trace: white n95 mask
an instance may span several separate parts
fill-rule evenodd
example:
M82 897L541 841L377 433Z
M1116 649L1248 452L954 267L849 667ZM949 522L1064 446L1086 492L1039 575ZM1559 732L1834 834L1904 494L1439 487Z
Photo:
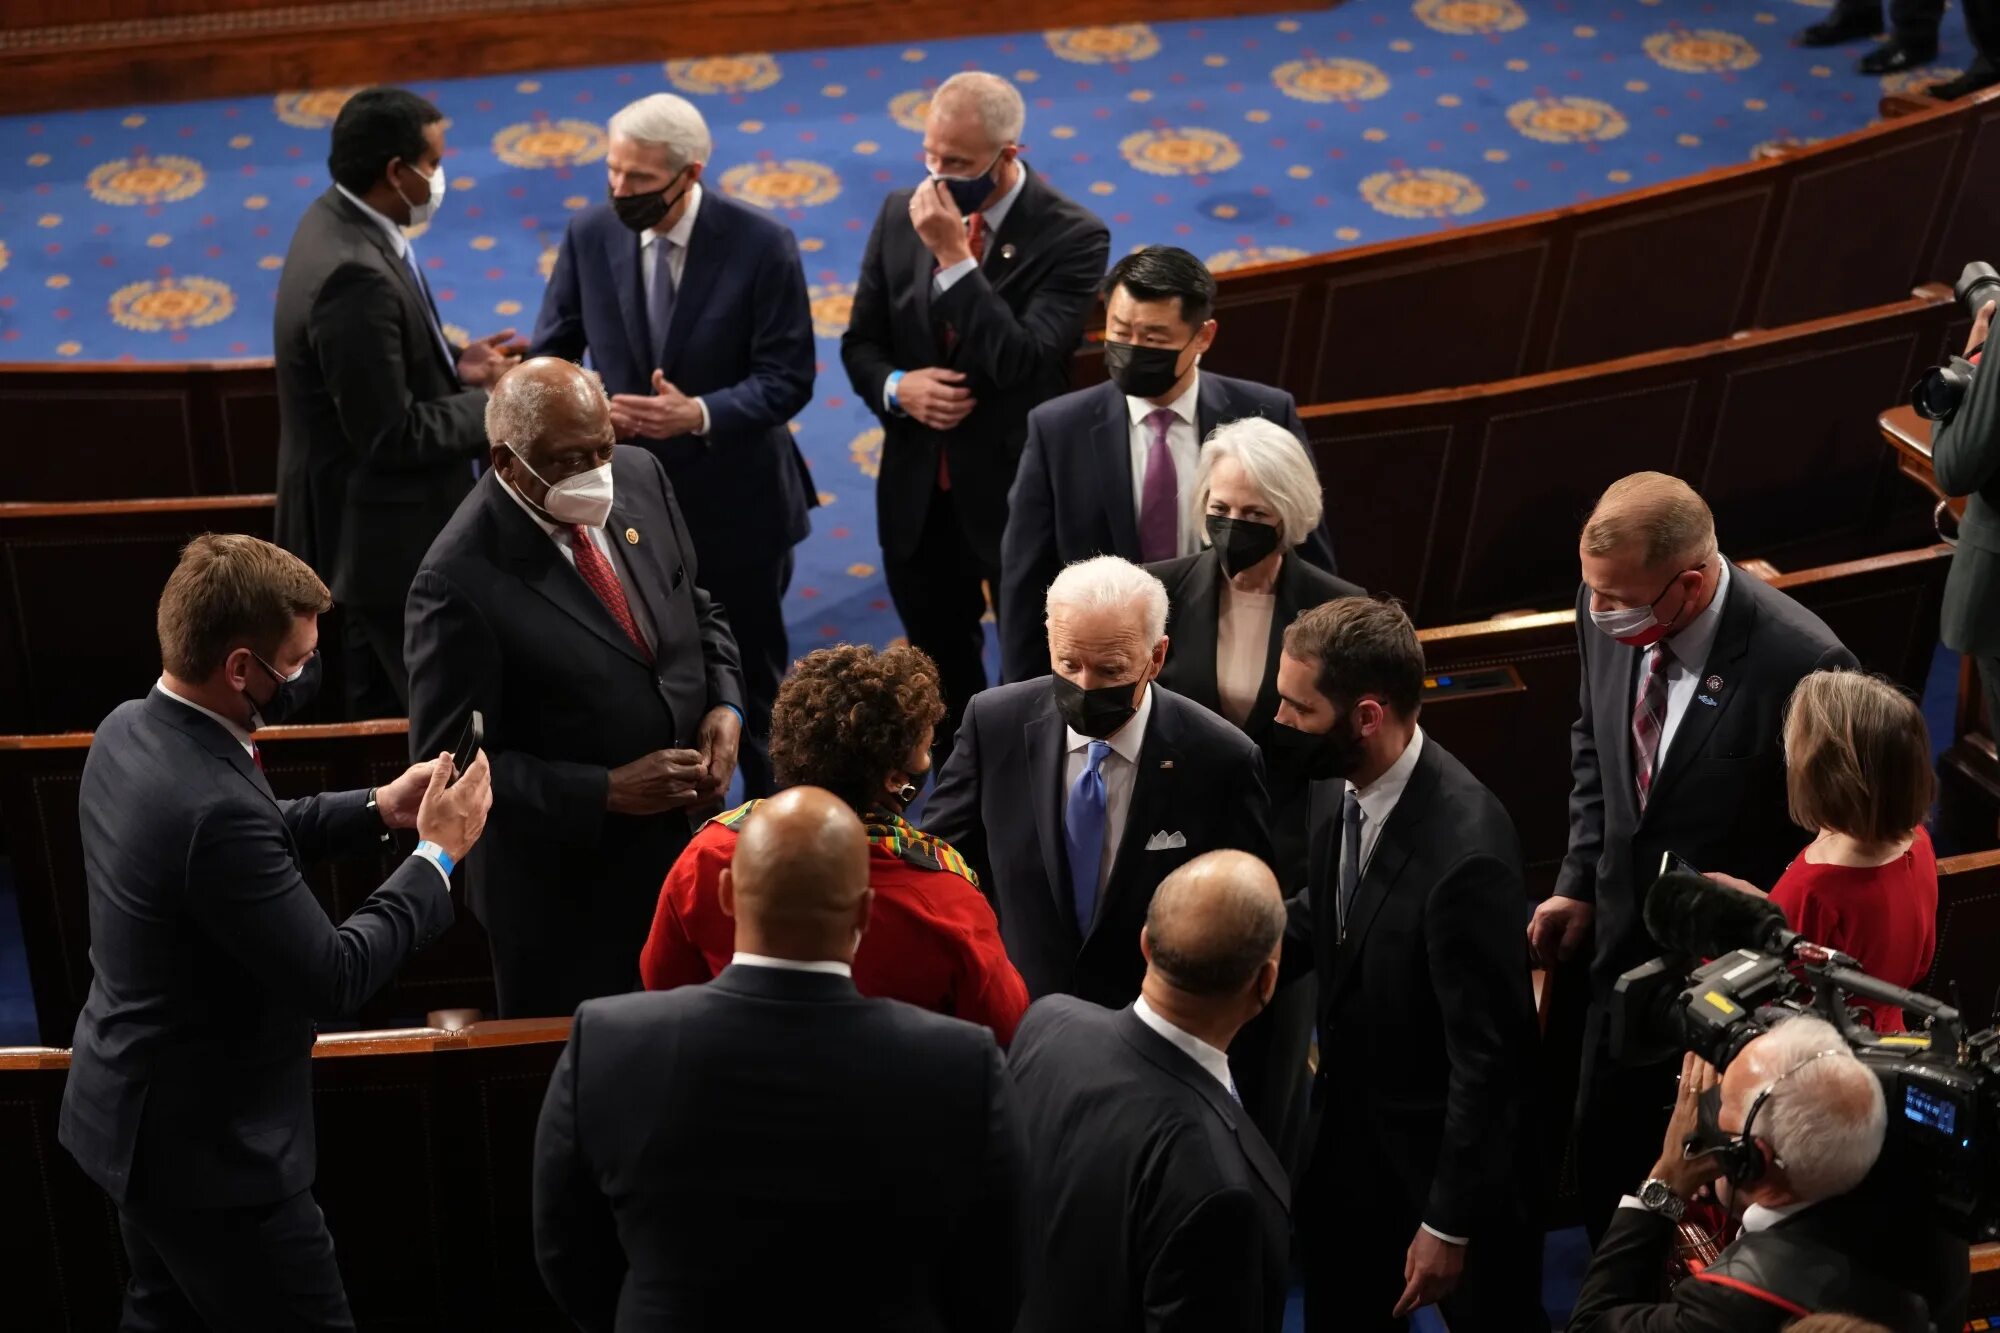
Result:
M412 202L402 194L400 186L396 187L399 195L410 208L411 214L408 225L413 227L426 224L433 219L441 206L446 194L446 182L441 161L436 169L427 177L428 187L427 197L419 202Z
M540 506L553 518L560 523L599 527L608 520L614 497L612 470L609 462L551 485L535 471L516 447L509 443L508 447L529 473L549 488Z

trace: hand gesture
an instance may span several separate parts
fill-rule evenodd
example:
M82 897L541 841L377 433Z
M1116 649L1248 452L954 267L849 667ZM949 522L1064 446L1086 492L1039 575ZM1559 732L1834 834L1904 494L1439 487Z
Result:
M948 268L972 257L964 216L941 181L927 181L912 192L909 211L911 222L919 237L931 252L939 268Z
M1591 902L1552 895L1538 905L1527 928L1529 948L1535 962L1546 969L1574 956L1590 933L1594 917L1594 906Z
M1692 1201L1697 1193L1722 1173L1714 1157L1706 1152L1690 1157L1686 1151L1688 1140L1696 1134L1699 1122L1699 1100L1704 1091L1719 1084L1720 1077L1716 1070L1699 1056L1689 1053L1684 1056L1677 1097L1663 1142L1661 1155L1648 1177L1660 1179L1684 1202Z
M1988 301L1982 307L1978 313L1972 326L1964 352L1968 358L1986 342L1996 306L1996 302Z
M458 359L457 368L460 379L467 387L486 388L497 382L503 375L520 361L527 348L526 342L515 340L516 330L509 328L476 340L468 344Z
M951 430L962 422L977 405L969 389L964 387L966 377L963 372L933 367L908 371L898 383L896 397L899 407L911 417L934 430Z
M704 798L720 799L727 789L736 767L740 744L741 724L734 709L719 705L710 709L703 718L698 735L698 752L702 756L706 770L702 785Z
M414 828L420 806L429 786L435 761L424 761L413 765L391 782L375 789L377 810L386 827L393 829Z
M454 766L449 752L443 752L430 766L427 785L414 819L421 839L439 844L454 862L462 858L480 838L490 809L492 794L488 757L482 750L459 782L453 784Z
M1406 1286L1391 1315L1394 1319L1404 1319L1421 1307L1434 1304L1450 1295L1458 1286L1464 1267L1466 1246L1444 1241L1420 1226L1406 1254L1405 1274Z
M655 369L652 378L653 393L649 395L622 394L611 397L611 412L614 429L621 438L643 437L657 439L669 439L699 431L703 421L701 406L666 380L663 371Z
M630 763L611 770L606 808L613 813L633 815L651 815L686 808L703 800L703 784L707 776L707 768L702 753L691 748L653 751Z

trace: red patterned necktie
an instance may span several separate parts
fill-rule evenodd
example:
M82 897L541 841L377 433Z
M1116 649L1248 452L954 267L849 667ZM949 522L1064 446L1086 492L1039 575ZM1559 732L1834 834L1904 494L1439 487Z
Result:
M975 264L983 262L985 242L985 226L983 213L974 213L967 220L967 236L969 248ZM952 486L946 449L940 443L937 482L939 489L949 491ZM944 326L945 355L948 359L955 351L958 339L956 328L948 322Z
M1654 774L1655 762L1667 712L1667 690L1666 671L1672 654L1662 640L1651 647L1632 717L1632 734L1634 741L1634 776L1639 811L1645 811Z
M649 665L655 659L639 629L623 589L609 562L590 539L587 529L580 525L570 525L568 529L576 570L638 649Z

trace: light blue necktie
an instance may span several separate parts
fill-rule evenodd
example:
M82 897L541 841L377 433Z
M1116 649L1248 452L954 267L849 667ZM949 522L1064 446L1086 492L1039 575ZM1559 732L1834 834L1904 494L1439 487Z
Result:
M1107 796L1101 765L1110 752L1110 744L1100 739L1089 743L1087 765L1067 794L1064 821L1065 840L1076 916L1080 930L1088 936L1097 900L1106 820Z
M1352 903L1360 877L1361 812L1355 790L1348 786L1343 797L1342 814L1342 841L1337 883L1337 925L1343 936L1347 928Z

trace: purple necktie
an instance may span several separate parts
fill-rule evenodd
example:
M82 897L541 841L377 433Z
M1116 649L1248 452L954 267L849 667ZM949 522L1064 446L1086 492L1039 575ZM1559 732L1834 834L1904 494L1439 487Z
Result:
M1169 560L1179 555L1178 490L1176 466L1168 444L1168 430L1177 417L1170 409L1161 408L1149 413L1144 421L1153 431L1148 452L1139 512L1139 534L1142 562Z

